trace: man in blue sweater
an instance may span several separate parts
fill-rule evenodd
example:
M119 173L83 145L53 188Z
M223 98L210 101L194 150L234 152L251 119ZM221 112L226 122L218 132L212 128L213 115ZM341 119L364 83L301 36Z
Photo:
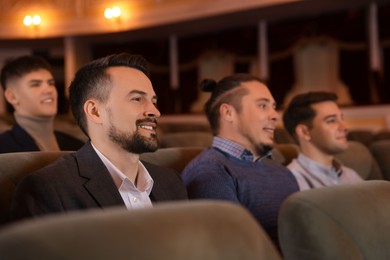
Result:
M193 199L214 199L227 200L244 206L250 211L278 247L277 228L278 212L282 202L291 194L298 191L298 184L290 171L286 168L272 160L271 153L273 146L274 132L279 115L276 109L275 101L268 88L257 78L247 74L236 74L227 77L218 82L211 80L204 80L201 85L203 91L211 92L211 96L205 105L205 110L214 136L212 146L206 149L197 157L187 165L182 174L182 178L187 188L189 197Z

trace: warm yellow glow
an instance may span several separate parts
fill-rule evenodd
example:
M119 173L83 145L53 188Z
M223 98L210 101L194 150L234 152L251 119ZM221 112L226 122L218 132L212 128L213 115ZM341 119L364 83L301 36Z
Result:
M113 17L119 17L121 14L121 10L118 6L114 6L112 9L113 15Z
M121 9L117 6L115 6L111 8L106 8L104 12L104 16L108 19L117 18L121 16Z
M41 17L38 15L34 15L32 19L33 26L34 25L39 25L41 22Z
M23 22L25 26L30 26L32 23L32 17L30 15L26 15L24 18Z
M25 26L29 26L33 25L36 26L40 24L41 22L41 17L39 15L35 15L31 16L32 15L26 15L24 18L23 22Z

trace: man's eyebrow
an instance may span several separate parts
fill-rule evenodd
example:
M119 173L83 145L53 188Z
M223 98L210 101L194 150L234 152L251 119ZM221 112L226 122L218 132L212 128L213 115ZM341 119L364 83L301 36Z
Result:
M334 118L338 116L335 114L329 114L331 115L326 115L324 118L324 120L331 118Z
M134 94L146 95L146 92L138 90L133 90L129 92L129 95Z
M138 94L144 96L148 95L147 94L146 92L139 90L133 90L129 92L128 95L128 96L134 94ZM157 100L157 95L155 95L151 98Z
M44 81L45 80L39 79L32 79L28 81L30 82L28 83L40 83Z
M275 101L271 101L270 99L266 98L260 98L255 101L257 102L264 102L271 103L275 108L276 106L277 105Z
M53 78L48 78L50 79L45 80L47 79L32 79L28 81L30 82L34 82L35 83L47 81L55 81L55 79Z

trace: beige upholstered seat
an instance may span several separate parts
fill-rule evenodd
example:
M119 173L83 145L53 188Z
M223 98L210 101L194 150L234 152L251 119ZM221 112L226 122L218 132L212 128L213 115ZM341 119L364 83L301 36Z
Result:
M372 141L374 141L375 135L371 130L367 130L361 129L360 130L356 129L355 130L351 130L348 134L348 140L353 141L357 141L362 143L367 146L369 146Z
M146 153L141 155L141 159L148 162L158 165L174 169L177 173L181 173L185 166L205 148L203 147L171 147L169 148L159 148L156 152L152 153Z
M354 260L372 259L373 260L390 259L390 226L389 222L390 216L390 182L381 180L372 180L350 185L341 185L309 190L296 193L289 197L282 205L279 217L279 237L282 250L286 260L318 259L331 260L335 259Z
M274 135L274 139L275 143L288 144L294 144L296 143L294 139L288 132L284 127L277 127L275 130Z
M31 172L40 168L52 162L61 156L69 152L62 151L60 152L30 152L10 153L0 154L0 226L7 222L10 207L11 199L17 184L21 179Z
M390 130L388 129L384 129L386 130L382 130L376 133L375 132L374 141L385 140L390 140Z
M299 153L299 149L298 145L291 143L283 143L279 144L275 144L274 146L273 155L274 160L275 160L285 166L289 164L293 159L297 157Z
M281 258L266 234L251 215L242 207L236 204L219 201L191 201L187 202L160 204L153 208L130 211L120 208L114 208L104 211L93 210L61 215L57 215L18 223L0 230L0 258L9 260L24 259L61 259L65 260L84 259L141 259L198 260L202 259L223 260L249 260L260 259L275 260Z
M390 180L390 140L387 140L383 139L385 140L374 141L370 146L370 150L378 163L383 175L384 179L389 180Z
M206 147L211 145L213 137L211 133L210 132L200 131L189 131L185 132L177 132L162 134L161 138L159 138L160 147L162 148L171 147L178 147L197 146Z
M336 157L347 166L355 170L363 179L368 180L379 179L383 179L383 176L377 162L372 155L368 147L361 143L356 141L349 141L349 146L347 150L340 154L337 154Z

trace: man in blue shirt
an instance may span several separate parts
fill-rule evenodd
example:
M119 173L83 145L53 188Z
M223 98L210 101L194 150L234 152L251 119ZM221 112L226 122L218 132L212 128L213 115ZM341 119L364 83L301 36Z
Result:
M348 128L344 120L342 112L336 102L337 98L336 94L329 92L321 92L319 91L300 94L294 97L286 109L283 116L284 126L290 134L298 143L300 147L300 152L297 158L292 161L287 167L291 170L298 182L300 190L330 186L340 184L345 184L363 181L359 174L352 169L341 164L341 162L335 159L335 155L344 151L348 148L348 142L347 138Z
M187 187L190 199L213 199L228 200L246 207L258 221L278 247L277 230L277 224L278 212L282 202L292 193L298 191L298 185L292 174L288 169L270 159L274 141L274 132L279 115L276 109L275 101L268 88L257 78L247 74L236 74L227 77L218 82L211 80L203 80L202 85L202 90L211 92L211 96L205 105L205 110L214 136L212 146L206 149L185 168L182 174L182 178Z

